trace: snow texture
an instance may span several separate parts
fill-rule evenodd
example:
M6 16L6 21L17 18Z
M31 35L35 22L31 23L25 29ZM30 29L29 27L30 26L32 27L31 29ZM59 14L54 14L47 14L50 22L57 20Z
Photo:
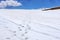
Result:
M1 10L0 11L0 40L60 40L60 10L54 10L50 11L52 10L48 11L36 10L10 10L4 9L6 10L3 9Z

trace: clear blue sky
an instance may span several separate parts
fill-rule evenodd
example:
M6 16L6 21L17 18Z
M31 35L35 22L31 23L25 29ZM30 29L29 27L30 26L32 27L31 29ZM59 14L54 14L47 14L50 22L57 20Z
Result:
M22 3L22 6L16 7L7 7L5 8L9 8L12 9L10 8L15 9L35 9L44 8L48 8L58 6L60 6L60 0L15 0Z

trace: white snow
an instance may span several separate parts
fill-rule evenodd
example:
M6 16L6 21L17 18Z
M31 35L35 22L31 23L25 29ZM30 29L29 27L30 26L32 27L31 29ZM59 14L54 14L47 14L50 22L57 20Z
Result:
M60 10L51 10L47 11L37 10L11 10L5 9L1 9L0 12L0 40L60 40Z

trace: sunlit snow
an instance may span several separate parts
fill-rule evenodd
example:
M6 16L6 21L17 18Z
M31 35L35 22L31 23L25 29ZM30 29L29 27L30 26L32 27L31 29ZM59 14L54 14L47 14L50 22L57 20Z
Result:
M5 9L1 9L0 12L0 40L60 40L60 10L55 10L43 11L39 9L35 10L11 10Z

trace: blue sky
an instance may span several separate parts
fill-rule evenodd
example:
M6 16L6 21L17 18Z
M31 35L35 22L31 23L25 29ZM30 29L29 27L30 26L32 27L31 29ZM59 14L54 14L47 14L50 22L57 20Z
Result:
M53 7L60 6L60 0L14 0L21 3L23 5L21 6L8 6L4 8L11 9L36 9L45 8L49 8ZM3 0L4 1L6 0ZM1 0L1 1L2 1L2 0Z

